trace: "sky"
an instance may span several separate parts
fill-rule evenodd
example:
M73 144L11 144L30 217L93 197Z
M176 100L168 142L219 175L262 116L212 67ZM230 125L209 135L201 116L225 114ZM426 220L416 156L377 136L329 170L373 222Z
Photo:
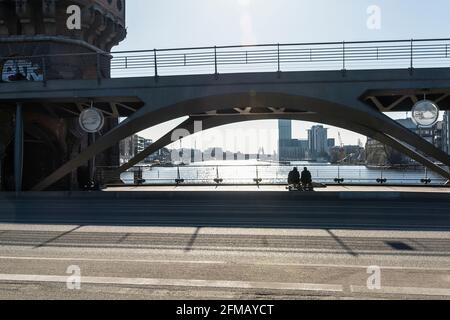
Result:
M447 38L450 27L450 0L267 0L127 0L127 21L128 37L114 51L124 50L245 44L341 41L435 38ZM231 151L239 151L255 152L262 147L268 154L277 149L277 121L270 120L246 123L244 133L242 124L232 125L210 130L183 141L183 147L197 147L201 149L226 144ZM364 143L366 138L345 130L326 126L329 130L329 136L337 141L339 131L345 144L357 144L359 139ZM179 119L146 130L139 135L156 140L183 120ZM307 130L314 124L296 121L293 125L293 137L306 140ZM405 113L389 114L394 118L405 118ZM379 16L374 16L373 5L380 9ZM248 138L242 139L243 134Z

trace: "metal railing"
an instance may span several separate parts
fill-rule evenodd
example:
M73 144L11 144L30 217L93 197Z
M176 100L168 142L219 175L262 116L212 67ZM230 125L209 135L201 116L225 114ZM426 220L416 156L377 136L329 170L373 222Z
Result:
M412 69L416 67L435 66L450 66L450 39L412 39L407 40L340 42L310 43L276 44L206 47L190 48L160 49L137 51L130 51L114 52L111 64L112 71L119 75L119 71L148 69L153 75L203 73L214 74L234 72L270 71L275 72L303 70L340 70L382 68L388 67L407 68ZM429 62L434 59L435 64Z
M5 75L5 63L12 77L17 70L30 80L38 78L43 81L62 78L56 69L71 59L76 64L79 59L80 69L86 64L92 69L89 76L99 79L108 77L110 70L113 77L155 76L176 75L236 73L243 72L272 72L318 70L344 70L394 68L410 69L426 67L450 67L450 39L411 39L407 40L336 42L247 45L164 49L130 51L120 51L111 53L89 53L20 57L0 57L0 62L3 66L3 79ZM77 71L73 71L76 78Z
M103 185L124 183L131 185L253 185L285 185L289 173L294 165L189 165L187 166L154 167L146 166L136 166L118 176L115 172L118 168L108 167L97 168L97 176L98 182ZM363 166L332 166L310 164L308 167L312 175L314 182L330 185L358 184L365 185L444 185L446 180L424 168L399 167L394 169L386 167L370 168ZM303 164L298 166L302 168Z

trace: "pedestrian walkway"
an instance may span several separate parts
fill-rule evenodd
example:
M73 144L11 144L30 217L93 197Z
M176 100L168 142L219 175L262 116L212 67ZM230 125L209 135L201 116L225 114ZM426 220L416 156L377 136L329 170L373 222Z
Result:
M223 191L230 192L253 192L257 191L264 192L288 192L285 186L259 186L253 185L255 186L129 186L111 187L105 190L108 192L132 191L141 192L159 192L163 191L178 192L191 192L195 191L202 192L219 192ZM450 193L450 187L413 186L329 186L322 188L316 188L315 192L386 192L431 193Z

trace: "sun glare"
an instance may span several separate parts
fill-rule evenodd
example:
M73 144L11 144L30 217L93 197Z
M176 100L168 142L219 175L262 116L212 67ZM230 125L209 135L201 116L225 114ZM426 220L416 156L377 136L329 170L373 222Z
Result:
M247 7L250 5L252 0L238 0L238 3L240 6Z

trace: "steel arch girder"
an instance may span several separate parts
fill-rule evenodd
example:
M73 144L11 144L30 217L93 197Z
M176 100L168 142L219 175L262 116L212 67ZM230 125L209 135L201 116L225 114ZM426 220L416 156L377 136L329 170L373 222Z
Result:
M109 148L124 138L165 121L183 116L215 110L223 110L230 109L230 106L251 105L255 104L269 107L284 107L289 109L298 110L300 105L302 111L318 112L329 118L341 119L345 117L344 129L348 123L354 123L367 128L375 128L382 127L384 132L398 141L403 141L408 144L440 161L450 167L450 156L422 138L383 114L360 102L355 102L356 107L344 105L320 99L303 96L298 96L275 93L263 93L245 92L247 93L229 94L205 97L181 102L177 104L165 107L155 111L146 112L142 109L102 137L75 158L64 165L32 189L32 191L42 191L68 174L99 153ZM167 114L173 114L171 119ZM322 117L319 122L323 122Z

